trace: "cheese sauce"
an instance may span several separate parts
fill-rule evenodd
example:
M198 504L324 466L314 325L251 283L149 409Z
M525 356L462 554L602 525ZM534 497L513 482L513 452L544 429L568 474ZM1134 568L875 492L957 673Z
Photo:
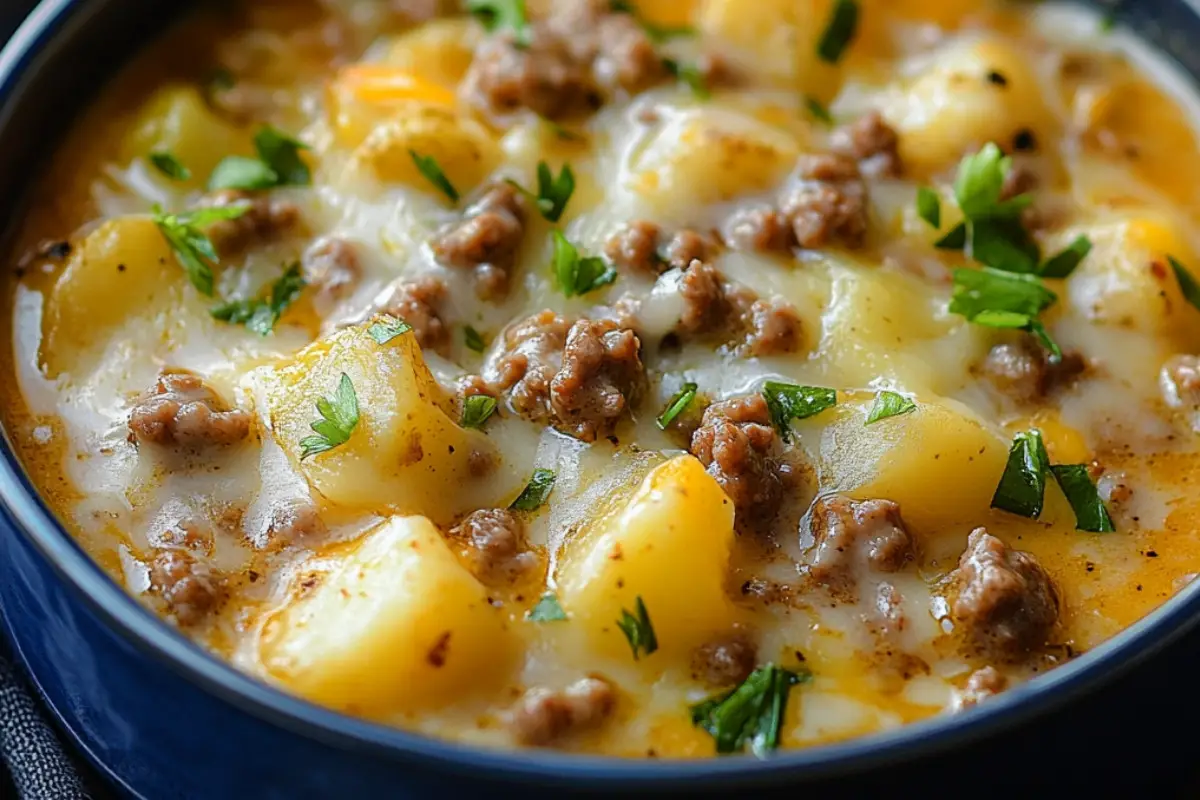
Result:
M778 746L801 747L867 734L965 707L1091 649L1164 602L1198 571L1199 312L1180 288L1196 258L1200 176L1193 88L1131 36L1074 6L1043 3L786 0L528 4L528 19L468 15L439 3L269 0L191 18L138 55L76 124L36 188L9 265L3 420L28 470L67 528L128 592L235 667L323 705L427 734L498 747L533 745L629 757L703 757L718 749L689 707L781 669L799 682L750 695L783 700ZM1063 358L1030 333L972 322L951 303L962 273L1009 258L984 252L984 215L972 220L973 249L935 247L968 213L955 178L991 142L1009 156L1005 199L1029 194L1030 208L1007 214L1001 245L1033 241L1045 259L1084 237L1091 248L1069 275L1035 280L1058 297L1038 317ZM1090 533L1048 470L1041 514L1023 516L995 498L1015 435L1040 430L1050 465L1082 465L1116 530ZM262 327L213 317L219 303L267 297L291 264L305 283ZM779 424L761 400L768 381L836 390L836 404ZM243 215L183 231L211 239L217 259L183 253L169 217L224 203ZM313 430L344 374L357 400L356 422ZM300 176L261 146L263 126L302 142ZM575 179L560 219L538 177L539 163ZM508 512L537 468L555 473L544 505ZM881 392L896 392L917 408L865 424ZM208 188L213 175L254 169L259 183L232 193ZM499 402L479 428L460 424L474 392ZM558 234L603 278L575 280ZM697 397L665 427L657 418L690 383ZM920 186L939 196L937 226L917 212ZM840 49L837 13L859 12ZM390 339L378 329L400 318L413 328ZM216 276L207 296L195 262Z

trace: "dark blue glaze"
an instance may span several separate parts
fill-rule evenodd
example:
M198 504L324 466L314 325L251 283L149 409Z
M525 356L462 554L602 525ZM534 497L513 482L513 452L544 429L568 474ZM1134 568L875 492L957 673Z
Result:
M516 785L611 791L650 788L695 791L799 784L865 772L942 753L1032 718L1110 680L1180 636L1200 619L1200 581L1110 642L1071 663L974 710L839 745L783 754L767 762L728 758L689 763L623 762L539 752L503 753L470 750L343 717L254 682L203 652L142 608L104 574L60 528L27 481L6 442L0 446L0 602L5 630L50 708L92 763L131 796L150 798L358 798L493 794ZM120 53L155 30L171 4L147 0L46 0L0 56L0 197L14 198L54 138L70 121L68 109L121 61ZM1186 46L1200 35L1200 16L1183 0L1138 0L1122 18L1173 53L1195 74L1200 74L1200 51ZM3 219L17 218L20 204L9 201Z

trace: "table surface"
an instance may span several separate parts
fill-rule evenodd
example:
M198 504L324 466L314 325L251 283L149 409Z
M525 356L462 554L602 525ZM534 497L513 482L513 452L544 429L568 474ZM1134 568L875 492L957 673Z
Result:
M1132 792L1151 797L1200 797L1200 760L1197 756L1194 733L1184 728L1200 716L1200 631L1175 645L1102 690L1050 716L996 738L936 759L936 763L916 763L904 766L885 775L839 786L839 794L895 793L898 786L922 787L936 792L938 787L952 787L955 793L989 793L1004 786L1034 797L1067 792L1073 795L1093 791L1107 794ZM5 39L34 4L33 0L0 0L0 39ZM5 776L0 772L0 797L12 796Z

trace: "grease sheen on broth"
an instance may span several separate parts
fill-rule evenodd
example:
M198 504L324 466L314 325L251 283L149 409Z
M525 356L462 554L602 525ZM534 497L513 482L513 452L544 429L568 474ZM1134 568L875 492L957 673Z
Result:
M694 32L649 43L628 13L528 2L537 37L556 36L584 82L525 92L496 85L526 53L447 3L271 0L192 17L141 53L77 122L38 185L9 263L5 422L27 468L68 529L131 594L236 668L338 710L426 733L491 746L539 745L620 756L712 756L714 738L692 723L689 706L733 688L754 665L773 664L812 678L790 688L780 739L784 748L837 741L952 712L1089 650L1158 606L1199 571L1195 371L1200 314L1181 294L1167 260L1196 264L1200 174L1192 90L1129 35L1072 6L959 0L938 4L862 1L856 35L835 65L817 57L830 0L636 2L640 21ZM990 141L1012 155L1034 200L1024 223L1047 256L1085 235L1093 247L1069 278L1045 280L1059 298L1040 317L1076 370L1047 368L1032 336L974 324L948 310L954 268L979 265L933 243L961 219L952 188L958 163ZM217 222L214 298L196 290L151 215L155 204L178 214L215 202L205 182L225 156L255 157L254 135L265 124L299 138L313 179L247 193L255 221ZM1014 433L1041 430L1052 464L1088 464L1117 531L1084 533L1053 480L1038 520L990 508ZM585 256L614 260L610 240L638 220L659 226L661 254L616 258L616 280L568 298L551 274L557 230ZM757 396L766 380L837 389L838 405L795 423L785 444L755 403L700 418L706 404ZM258 298L294 263L307 282L266 337L210 314L220 300ZM301 460L301 442L344 373L356 391L358 418L346 441ZM576 186L556 222L503 180L536 188L538 161L572 168ZM1007 545L1003 588L958 565L976 527ZM206 402L219 417L156 417L144 394L164 370L191 374L163 385L166 396ZM882 140L858 153L812 111L820 105L843 127L878 111ZM446 234L471 219L514 245L493 247L482 266ZM547 502L535 511L504 512L538 467L556 474ZM658 645L635 652L616 622L642 600ZM498 397L497 411L476 428L459 425L467 385ZM914 399L916 410L864 425L879 390ZM942 200L939 232L917 216L916 190L928 185ZM383 343L368 329L385 309L415 327ZM409 154L431 156L463 199L452 203ZM655 420L688 383L698 397L663 430ZM750 211L777 217L753 224L761 249L738 237L731 220ZM668 75L660 57L701 73L711 97ZM192 173L185 181L166 176L148 157L168 151ZM840 195L789 210L787 198L802 187ZM548 388L510 378L544 363ZM511 331L544 308L531 340Z

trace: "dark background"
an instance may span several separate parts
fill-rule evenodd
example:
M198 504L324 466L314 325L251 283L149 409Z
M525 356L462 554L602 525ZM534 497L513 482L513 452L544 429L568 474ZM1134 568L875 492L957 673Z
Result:
M1200 636L1197 632L1100 691L1038 721L956 753L905 765L878 776L864 776L822 789L795 789L788 796L907 796L913 795L988 796L1018 792L1025 797L1093 795L1097 797L1132 796L1143 798L1200 798L1200 738L1195 727L1200 721ZM33 0L0 0L0 41L5 39L34 4ZM14 796L6 775L0 772L0 797ZM98 799L102 791L90 777Z

